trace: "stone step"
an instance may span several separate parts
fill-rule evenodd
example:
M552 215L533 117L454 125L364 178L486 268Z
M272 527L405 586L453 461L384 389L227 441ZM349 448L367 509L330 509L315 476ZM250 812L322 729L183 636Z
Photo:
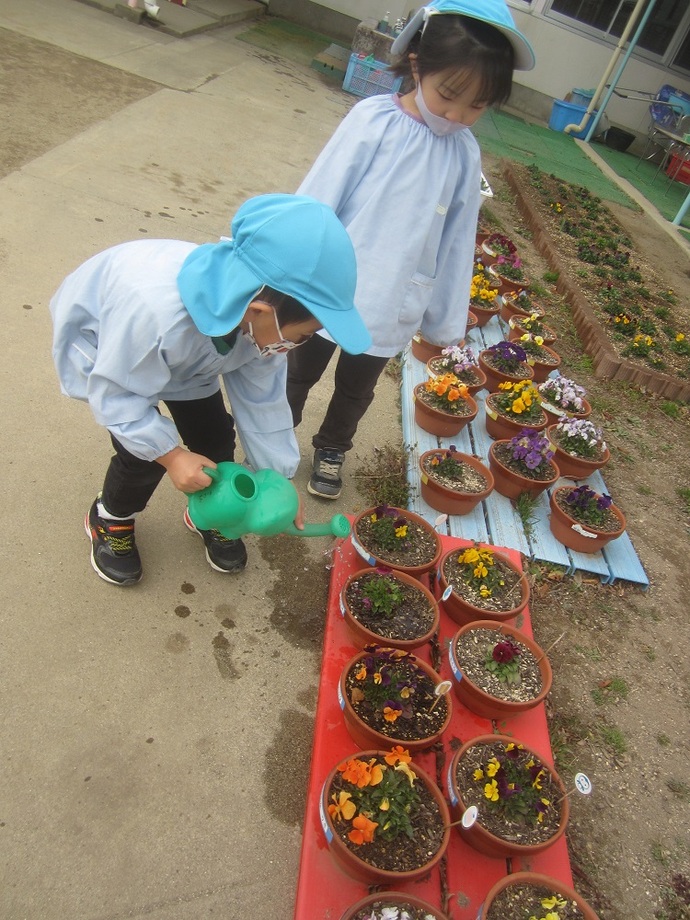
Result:
M131 9L125 0L78 0L88 5L144 25L155 28L162 32L181 38L231 25L243 21L261 18L266 14L266 5L256 0L187 0L187 4L183 5L165 0L156 0L159 10L156 19L150 18L144 11L144 0L138 0L138 9Z

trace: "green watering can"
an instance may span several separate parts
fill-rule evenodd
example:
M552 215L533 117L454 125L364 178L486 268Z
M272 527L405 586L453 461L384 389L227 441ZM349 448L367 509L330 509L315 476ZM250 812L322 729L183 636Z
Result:
M274 470L266 469L253 472L235 462L219 462L217 469L204 467L204 472L214 481L206 489L188 495L188 510L192 521L199 530L217 530L228 539L237 539L250 532L264 537L283 533L298 536L333 536L344 538L350 534L350 523L343 514L335 514L328 523L306 524L302 531L293 524L299 505L299 498L296 490L290 481Z

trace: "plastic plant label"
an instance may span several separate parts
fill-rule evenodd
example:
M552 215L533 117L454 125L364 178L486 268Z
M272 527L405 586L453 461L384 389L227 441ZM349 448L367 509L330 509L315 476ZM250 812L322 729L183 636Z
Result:
M345 701L343 697L341 687L339 682L338 684L337 691L339 706L344 712L345 706Z
M587 775L579 771L574 778L575 787L582 795L588 795L592 792L593 786Z
M333 839L333 834L327 821L324 806L324 799L323 790L320 798L319 811L321 825L328 843L330 844Z
M454 677L459 683L463 678L463 674L457 661L455 654L455 648L453 643L449 647L449 663Z
M376 559L369 554L359 543L352 534L351 539L352 545L356 552L370 565L374 566L376 563Z
M488 406L486 406L486 415L495 420L499 417L497 414L493 409Z
M476 822L478 815L478 810L476 806L471 806L466 809L462 816L461 823L462 827L469 829Z
M448 585L444 591L441 597L441 600L446 602L451 595L453 590L451 585Z
M434 691L434 695L437 697L447 694L452 688L452 682L448 680L444 680L437 684Z
M340 613L343 618L345 617L346 607L342 594L339 599L339 605Z
M451 805L457 805L458 801L459 801L454 791L452 763L451 762L447 775L446 780L448 795Z
M580 524L576 523L572 525L571 529L581 535L588 538L597 539L597 534L585 530Z
M545 400L542 400L541 404L544 409L548 411L557 416L564 416L567 414L566 411L560 408Z

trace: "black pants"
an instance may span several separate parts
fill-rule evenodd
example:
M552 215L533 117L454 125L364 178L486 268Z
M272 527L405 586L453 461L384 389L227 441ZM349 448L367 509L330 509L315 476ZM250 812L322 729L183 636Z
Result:
M219 390L215 395L201 399L186 401L165 401L182 441L189 450L203 455L217 463L234 460L235 440L234 420L226 409L222 394ZM164 467L156 461L147 461L136 457L111 435L111 440L116 452L111 459L104 482L101 501L108 511L118 517L127 517L136 512L143 510L166 472Z
M335 372L335 388L324 419L318 432L313 436L312 443L315 448L330 448L345 452L352 448L352 441L359 422L372 402L376 384L389 359L367 355L351 355L341 350ZM302 419L303 410L309 391L321 378L336 348L336 344L318 335L315 335L304 344L288 353L287 397L293 414L293 426L297 426Z

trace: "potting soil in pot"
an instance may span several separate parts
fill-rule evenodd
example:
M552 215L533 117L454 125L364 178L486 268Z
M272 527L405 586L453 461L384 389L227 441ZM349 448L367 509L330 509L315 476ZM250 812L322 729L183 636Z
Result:
M501 742L475 744L457 761L456 782L465 807L477 806L480 816L478 820L482 827L503 840L523 846L532 845L548 841L556 835L560 827L560 805L556 804L563 794L548 769L544 769L539 776L539 786L532 789L533 804L522 813L518 808L495 807L504 802L510 803L510 797L502 789L503 778L492 771L491 762L493 757L505 763L512 762L519 768L521 773L536 772L540 765L535 763L532 753L519 748L515 745L510 756L506 752L506 746ZM490 786L495 776L498 789L494 803L489 796L486 785ZM537 817L537 801L544 803L541 813L541 821ZM517 792L525 792L528 788L526 781Z
M510 885L497 895L487 913L487 920L504 920L508 918L544 916L549 908L545 907L542 902L546 899L554 898L554 891L545 887L527 884ZM584 920L584 916L575 902L558 896L558 905L554 904L551 910L557 911L558 920Z
M406 682L412 689L405 710L395 721L390 721L385 718L381 706L377 707L363 697L360 682L356 679L357 668L352 668L345 678L346 693L357 716L371 728L397 742L415 741L430 737L441 731L448 716L448 704L445 696L437 697L434 692L436 685L432 679L415 666L405 661L398 661L395 665L395 684L399 686ZM384 681L390 676L390 667ZM381 667L381 672L385 671L387 667Z
M410 585L400 582L395 582L401 597L389 614L375 610L362 592L368 584L376 582L382 578L380 572L371 572L361 576L347 587L345 597L353 617L367 629L379 636L392 639L409 640L425 635L432 627L434 619L434 610L430 608L426 597L422 592Z
M425 528L413 520L406 518L407 528L407 534L405 539L397 544L394 549L383 548L377 544L376 531L369 516L365 516L358 521L356 529L356 535L361 545L381 559L386 560L393 564L403 566L414 566L423 565L433 559L437 550L437 543L433 535Z
M463 577L464 573L463 567L457 563L458 554L452 553L445 560L443 564L443 574L448 584L452 586L452 590L473 606L483 610L501 612L513 609L520 604L522 596L519 584L523 576L519 574L499 557L495 557L494 565L500 573L503 584L495 587L490 596L482 596L478 590L467 584Z
M455 656L464 676L487 694L508 701L524 702L534 699L542 689L541 673L535 657L525 645L512 637L507 636L498 629L492 630L483 628L467 631L455 641ZM515 683L507 683L499 678L498 673L493 673L486 668L486 662L491 660L493 650L496 644L507 640L519 649L519 681Z
M351 829L349 822L335 821L334 827L340 838L350 850L370 865L383 870L397 872L414 870L428 863L439 850L443 842L445 830L443 818L437 802L424 783L417 778L415 782L416 800L408 813L412 835L405 834L392 840L386 839L386 834L380 831L376 833L371 841L360 844L355 843L347 836ZM342 773L336 772L329 791L338 798L340 792L348 790L349 784L343 780Z

